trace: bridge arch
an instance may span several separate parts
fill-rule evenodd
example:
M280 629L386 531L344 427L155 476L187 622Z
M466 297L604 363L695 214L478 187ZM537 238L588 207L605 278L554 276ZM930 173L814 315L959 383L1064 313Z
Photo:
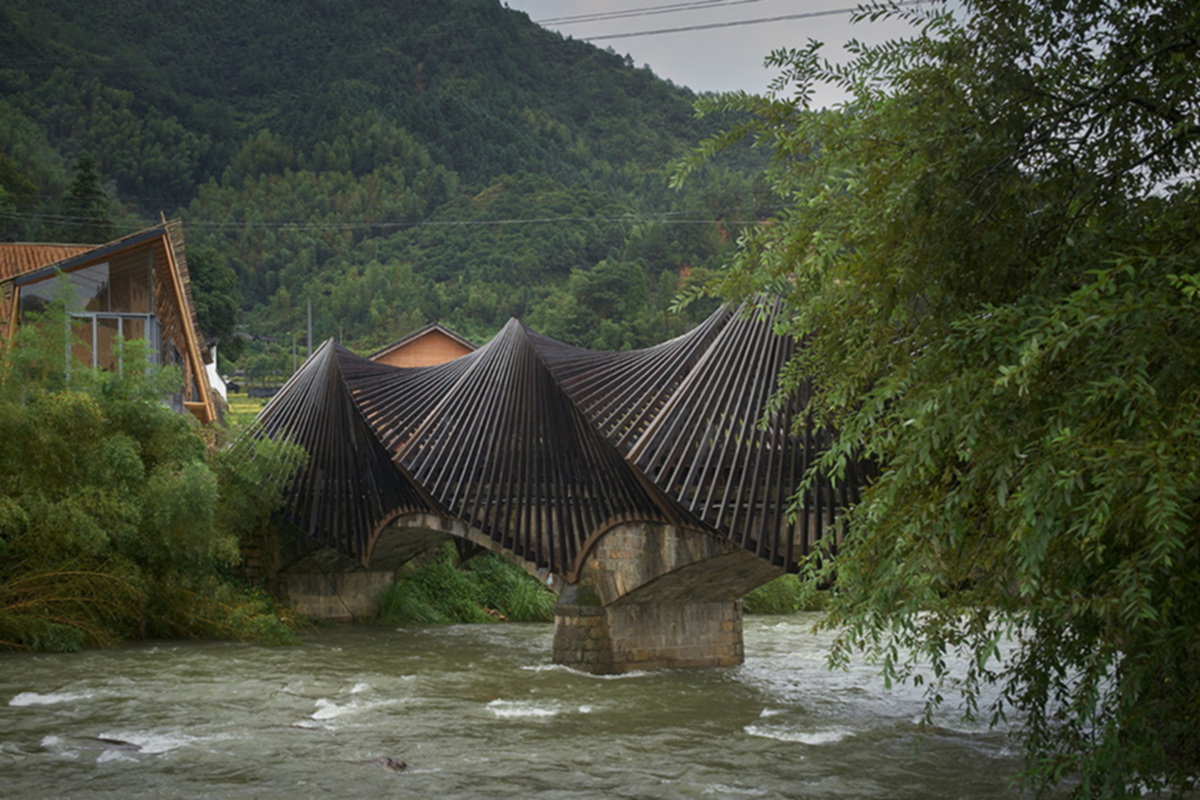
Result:
M720 633L741 616L736 597L773 576L797 568L800 559L835 526L836 508L852 502L863 475L857 464L838 485L819 476L804 497L792 498L793 489L831 438L802 419L806 389L782 403L771 403L779 376L794 353L794 342L773 332L778 305L765 301L737 310L722 308L689 334L644 350L609 354L584 350L549 339L512 320L486 345L453 361L431 367L399 368L362 359L331 340L321 346L261 414L262 435L293 440L307 453L307 464L296 465L282 517L310 547L327 547L366 572L385 572L429 543L451 535L507 554L562 593L560 623L577 612L592 619L604 608L606 637L618 651L622 616L647 620L662 641L675 629L696 628L700 604L721 605ZM701 659L668 652L628 662L695 666ZM589 670L638 668L603 657ZM565 623L556 639L571 640L571 623Z

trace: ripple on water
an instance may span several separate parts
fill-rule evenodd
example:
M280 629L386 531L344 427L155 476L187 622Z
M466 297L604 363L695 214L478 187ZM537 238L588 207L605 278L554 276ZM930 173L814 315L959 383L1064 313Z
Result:
M727 796L731 795L740 796L766 796L769 792L765 789L741 787L732 786L720 783L716 783L705 787L701 793L705 795L716 795Z
M773 739L778 741L799 743L807 745L822 745L836 743L855 735L858 732L844 728L831 728L815 730L805 730L789 726L777 725L748 725L743 728L745 733L751 736Z
M93 697L93 693L76 693L66 692L41 694L34 692L23 692L10 699L8 706L20 707L50 705L87 699Z
M539 664L521 666L520 670L534 672L563 672L572 675L594 680L606 681L635 679L654 675L654 672L637 670L614 674L595 674L560 664Z
M327 698L318 698L315 704L318 709L311 714L311 718L315 720L329 720L348 715L356 715L376 709L400 704L402 699L394 698L371 701L362 701L354 699L347 703L341 704Z
M187 734L181 731L167 731L109 730L100 734L97 740L105 740L128 743L137 747L136 752L148 755L157 755L185 747L220 741L226 741L236 738L233 733L221 733L205 736L198 736ZM105 749L105 752L127 752L119 748Z
M498 718L503 719L522 718L538 720L548 719L556 716L561 712L557 704L550 705L529 701L512 701L497 699L488 703L487 708Z
M40 743L42 748L60 758L73 759L79 759L79 752L60 737L56 735L48 735L43 737Z

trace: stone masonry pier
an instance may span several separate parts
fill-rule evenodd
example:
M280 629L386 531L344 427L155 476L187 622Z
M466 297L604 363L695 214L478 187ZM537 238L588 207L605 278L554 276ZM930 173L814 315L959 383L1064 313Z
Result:
M576 583L566 585L557 604L553 653L554 662L599 675L637 670L730 666L743 662L741 596L783 572L728 542L697 532L654 523L629 523L608 530L587 554Z

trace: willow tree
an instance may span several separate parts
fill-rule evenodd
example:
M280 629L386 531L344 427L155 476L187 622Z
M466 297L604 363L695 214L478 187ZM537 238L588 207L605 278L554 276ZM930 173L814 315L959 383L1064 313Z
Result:
M704 143L676 172L677 181L733 141L748 137L774 153L768 178L787 209L743 239L740 255L710 290L729 298L769 291L785 295L792 311L783 328L804 344L780 385L784 395L810 375L820 387L809 408L817 418L840 429L840 441L819 466L837 472L849 457L873 458L882 471L849 516L853 537L844 549L805 564L809 579L837 581L827 625L841 631L831 658L836 665L858 650L880 658L885 677L927 685L928 710L961 691L967 712L1012 725L1025 745L1024 782L1041 791L1065 781L1081 796L1127 796L1147 790L1182 791L1194 784L1200 759L1200 266L1200 7L1192 0L966 0L863 9L858 17L902 16L913 24L911 37L874 47L851 43L852 61L839 67L822 59L818 43L768 57L783 72L766 98L730 93L701 101L700 111L749 111L749 122ZM851 99L833 109L814 111L809 103L818 82L837 84Z

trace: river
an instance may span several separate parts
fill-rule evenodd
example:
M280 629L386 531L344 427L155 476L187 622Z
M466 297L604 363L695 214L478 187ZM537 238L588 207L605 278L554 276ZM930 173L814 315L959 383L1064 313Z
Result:
M1002 733L960 722L951 710L934 730L918 732L921 693L908 686L885 691L875 669L862 664L846 672L828 672L823 665L828 639L810 634L813 615L746 618L746 664L733 668L595 677L550 664L552 625L536 624L321 629L298 647L269 647L219 642L157 642L65 655L0 654L0 798L160 798L165 797L294 798L656 798L1013 798L1006 776L1020 767L1016 746ZM408 763L401 773L372 762L382 757Z

